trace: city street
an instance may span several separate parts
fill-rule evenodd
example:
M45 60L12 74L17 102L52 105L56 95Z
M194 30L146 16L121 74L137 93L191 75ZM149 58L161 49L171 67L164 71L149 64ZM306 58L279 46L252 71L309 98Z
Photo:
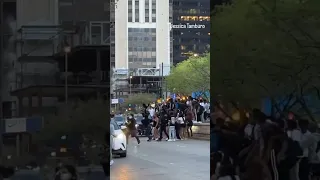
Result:
M134 139L130 139L130 143L128 146L128 156L125 158L115 158L115 162L111 169L111 180L140 180L144 179L161 180L165 179L168 180L206 180L210 179L210 141L192 140L188 140L172 142L161 141L161 142L152 141L147 143L146 138L142 138L139 146Z

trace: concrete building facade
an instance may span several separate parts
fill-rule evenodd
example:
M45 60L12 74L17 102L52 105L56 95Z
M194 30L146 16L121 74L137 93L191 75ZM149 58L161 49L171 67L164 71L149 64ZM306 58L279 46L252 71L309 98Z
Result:
M171 63L170 51L171 47L170 40L170 7L169 0L118 0L115 12L115 69L126 69L149 68L158 68L161 63L168 65Z
M114 46L114 56L115 62L112 66L114 70L113 79L114 85L113 90L127 91L128 94L133 88L134 85L136 89L135 92L149 92L146 87L150 86L147 84L158 84L157 87L152 87L159 90L159 76L166 75L169 73L172 62L172 31L170 31L170 27L172 19L172 4L171 0L116 0L114 16L115 21ZM152 83L148 80L148 77L158 77ZM134 77L139 78L131 81L130 78ZM135 85L130 84L134 81Z

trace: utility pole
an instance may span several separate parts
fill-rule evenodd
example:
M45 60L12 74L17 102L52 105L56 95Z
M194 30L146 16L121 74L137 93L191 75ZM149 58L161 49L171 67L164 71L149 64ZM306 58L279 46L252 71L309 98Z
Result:
M69 64L68 59L68 53L72 52L71 51L71 47L70 46L66 46L64 47L65 57L65 104L68 104L68 62Z
M164 70L163 72L164 65L162 61L161 66L161 81L160 94L160 98L163 99L164 98L163 95L163 86L164 82L163 84L164 78Z

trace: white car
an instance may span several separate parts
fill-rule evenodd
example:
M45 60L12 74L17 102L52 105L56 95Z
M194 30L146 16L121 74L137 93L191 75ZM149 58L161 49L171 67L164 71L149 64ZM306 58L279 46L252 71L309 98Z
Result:
M115 137L113 139L112 153L121 157L126 157L127 155L127 142L126 137L120 126L113 120L110 121L110 126L114 126L115 133Z

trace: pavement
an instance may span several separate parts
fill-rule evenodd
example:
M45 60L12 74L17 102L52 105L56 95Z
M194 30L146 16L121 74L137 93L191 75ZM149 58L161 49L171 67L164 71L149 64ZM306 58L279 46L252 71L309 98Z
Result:
M138 146L135 140L130 138L126 158L114 158L115 164L110 168L111 172L111 180L141 180L145 179L160 180L206 180L210 179L210 141L192 140L187 140L171 142L163 141L159 142L153 141L148 143L146 138L141 138L141 144Z

